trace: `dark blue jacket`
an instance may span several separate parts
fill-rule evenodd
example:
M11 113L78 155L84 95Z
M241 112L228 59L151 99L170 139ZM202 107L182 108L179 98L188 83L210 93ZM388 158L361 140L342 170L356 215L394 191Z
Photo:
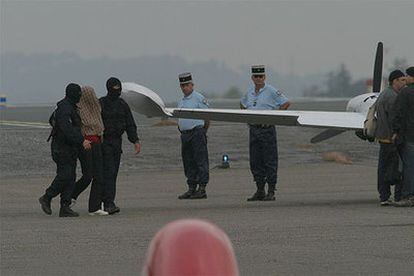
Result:
M414 143L414 84L411 84L401 90L395 102L394 108L395 110L395 115L393 119L393 129L394 133L398 133L401 138L405 141L410 143Z
M137 133L137 127L134 120L132 113L127 103L123 99L119 98L113 99L107 96L103 96L105 97L100 98L100 102L102 109L102 117L104 125L104 142L110 140L121 140L123 132L127 132L128 139L131 143L135 143L139 141Z
M84 139L81 133L80 124L81 126L81 119L78 112L76 104L72 103L66 96L64 99L57 103L57 108L55 112L55 133L53 137L52 144L74 148L79 148L82 144Z

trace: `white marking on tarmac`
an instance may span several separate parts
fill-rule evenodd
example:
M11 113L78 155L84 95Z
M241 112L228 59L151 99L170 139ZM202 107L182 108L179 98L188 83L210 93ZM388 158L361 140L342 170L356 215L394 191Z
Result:
M12 121L0 120L0 125L11 126L25 127L40 128L50 128L50 125L45 123L37 122L32 122L16 121Z

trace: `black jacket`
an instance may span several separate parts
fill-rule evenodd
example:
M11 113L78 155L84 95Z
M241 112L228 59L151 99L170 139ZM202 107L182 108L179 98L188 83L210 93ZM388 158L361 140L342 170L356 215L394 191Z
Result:
M401 138L405 141L412 143L414 143L414 84L410 84L399 92L399 93L394 106L395 112L395 116L393 119L393 129L394 133L398 133Z
M378 98L376 102L377 125L375 133L375 137L380 140L386 139L387 140L391 140L393 132L392 125L392 120L395 115L394 104L398 95L398 94L390 85L384 90L382 91Z
M57 103L57 108L55 112L55 133L53 137L52 143L56 145L66 146L74 148L79 148L82 144L84 139L81 133L80 129L81 121L76 105L71 102L66 96L65 98Z
M127 132L128 139L131 143L135 143L139 141L137 131L137 127L134 120L132 113L127 103L123 99L119 98L113 99L107 96L103 96L105 97L100 98L100 102L102 109L102 117L104 125L104 142L110 140L121 140L123 132Z

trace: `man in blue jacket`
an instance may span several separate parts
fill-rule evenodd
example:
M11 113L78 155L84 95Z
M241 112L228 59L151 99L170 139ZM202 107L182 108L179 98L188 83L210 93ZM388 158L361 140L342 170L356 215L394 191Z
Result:
M257 190L253 196L247 199L249 201L270 201L275 200L275 193L277 180L278 160L278 155L276 129L274 125L249 124L249 146L250 168L257 186ZM254 65L251 69L252 74L251 78L254 85L249 88L246 95L241 99L240 106L242 109L263 110L286 110L291 104L281 91L266 83L265 65ZM265 188L266 182L268 185L268 194L265 193Z
M206 187L209 180L209 165L206 133L210 123L207 121L191 119L178 119L179 130L181 133L182 153L182 157L185 175L187 178L188 191L178 197L180 199L200 199L207 198ZM189 73L184 73L179 75L180 87L184 96L180 101L178 105L179 108L208 108L208 104L204 96L194 90L194 86L191 74Z

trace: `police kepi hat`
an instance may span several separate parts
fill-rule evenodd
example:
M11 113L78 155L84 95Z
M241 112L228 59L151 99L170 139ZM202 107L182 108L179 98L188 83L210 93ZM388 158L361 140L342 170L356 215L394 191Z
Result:
M183 84L192 83L192 78L191 73L187 72L188 73L183 73L179 75L179 80L180 84Z
M251 68L251 74L254 75L265 75L265 66L263 65L253 65Z

